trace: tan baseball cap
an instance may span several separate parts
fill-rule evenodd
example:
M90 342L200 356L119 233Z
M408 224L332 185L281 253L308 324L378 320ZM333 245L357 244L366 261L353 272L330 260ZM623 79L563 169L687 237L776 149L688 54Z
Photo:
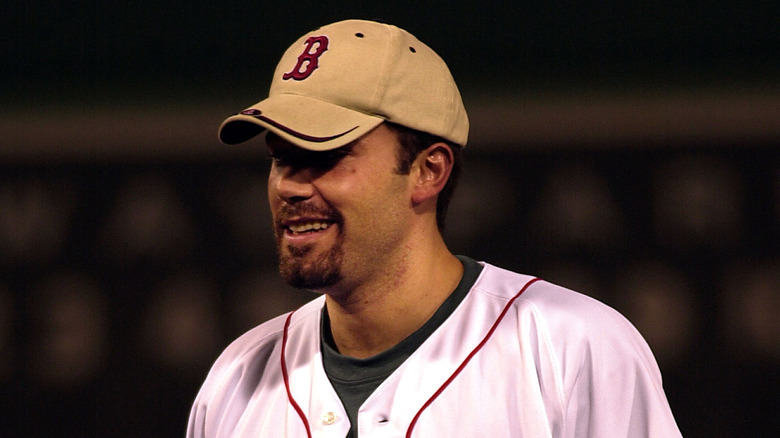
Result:
M359 138L383 122L388 121L441 137L463 147L467 143L469 124L459 91L446 64L433 50L406 31L395 26L372 21L348 20L324 26L301 37L285 53L275 71L268 98L225 120L219 128L219 138L225 144L236 144L250 139L267 129L296 145L309 150L322 151L341 147Z

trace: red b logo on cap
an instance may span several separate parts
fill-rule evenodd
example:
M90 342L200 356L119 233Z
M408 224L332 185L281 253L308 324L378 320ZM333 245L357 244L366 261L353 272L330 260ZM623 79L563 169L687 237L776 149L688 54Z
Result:
M298 57L297 63L293 70L283 75L284 80L294 79L295 80L303 80L309 77L318 67L318 63L319 57L328 49L328 38L325 36L311 36L306 41L306 47L302 54Z

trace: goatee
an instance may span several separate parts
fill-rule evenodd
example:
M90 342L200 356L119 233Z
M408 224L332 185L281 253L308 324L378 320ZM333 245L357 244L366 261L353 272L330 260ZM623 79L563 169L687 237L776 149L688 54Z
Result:
M343 260L343 254L340 245L334 245L330 250L317 255L309 254L314 250L313 245L298 247L288 245L285 252L280 247L279 252L280 263L279 267L282 278L293 287L314 290L321 289L337 284L341 279L340 267Z
M309 204L300 204L296 205L283 205L276 220L276 234L280 273L282 277L286 282L294 287L313 290L322 289L336 284L342 279L341 268L344 259L343 242L344 238L342 229L343 219L339 212L330 208L318 208ZM283 246L285 229L282 225L284 218L305 215L327 218L331 225L339 227L335 242L331 248L316 254L315 244L300 246L289 245Z

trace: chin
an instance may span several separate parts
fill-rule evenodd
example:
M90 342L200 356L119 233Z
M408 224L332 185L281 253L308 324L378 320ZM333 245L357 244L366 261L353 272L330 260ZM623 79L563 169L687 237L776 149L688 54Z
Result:
M288 253L280 256L280 273L283 279L289 284L294 287L304 289L315 290L324 289L335 285L342 280L341 270L342 254L337 247L325 253L317 256L310 253L304 254L294 254Z

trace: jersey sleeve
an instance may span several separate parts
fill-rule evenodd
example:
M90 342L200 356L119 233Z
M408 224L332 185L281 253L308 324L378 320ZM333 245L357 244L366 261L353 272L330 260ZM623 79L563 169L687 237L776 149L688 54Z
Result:
M661 374L650 348L632 324L615 310L586 296L545 283L538 292L547 296L536 307L535 312L542 328L540 335L548 346L550 367L556 370L561 408L562 435L567 438L670 438L681 437L663 389Z
M267 344L245 351L233 347L237 343L233 343L217 360L210 371L195 400L191 409L187 429L187 438L204 438L215 435L216 430L228 429L235 425L245 410L251 390L247 392L246 388L252 388L260 381L265 365L269 361L274 348L274 344Z
M232 342L220 355L212 366L196 397L190 412L186 434L186 438L203 438L215 436L218 429L223 435L234 426L246 409L252 391L264 376L266 365L276 357L283 319L287 315L283 315L251 330Z

